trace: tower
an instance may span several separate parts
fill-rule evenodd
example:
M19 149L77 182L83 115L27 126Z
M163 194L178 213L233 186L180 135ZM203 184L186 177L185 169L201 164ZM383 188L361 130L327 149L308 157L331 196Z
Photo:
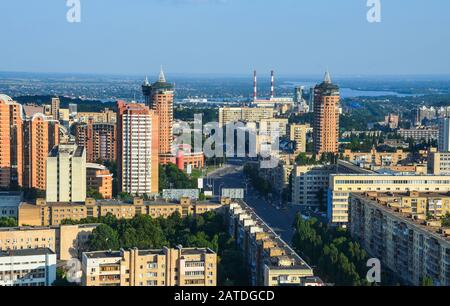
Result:
M154 84L150 84L146 78L142 87L146 105L151 109L155 111L158 116L160 121L159 126L159 155L171 155L171 148L173 141L173 111L174 89L174 85L167 82L162 67L161 68L158 79Z
M159 121L158 116L155 111L142 104L134 103L127 103L123 101L118 101L117 144L117 161L119 192L125 192L134 195L148 195L158 193L159 160L158 156L159 142Z
M340 96L339 87L332 83L330 74L327 70L325 74L324 81L314 88L314 128L313 132L314 146L314 151L317 157L318 157L324 153L338 153L339 145L338 147L339 129L339 110Z

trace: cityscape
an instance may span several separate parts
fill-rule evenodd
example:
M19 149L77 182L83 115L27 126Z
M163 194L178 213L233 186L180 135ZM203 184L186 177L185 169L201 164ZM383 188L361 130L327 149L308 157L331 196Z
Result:
M450 62L445 58L438 58L440 70L423 70L419 62L415 73L398 68L399 73L371 71L348 72L336 63L336 74L329 58L321 59L319 67L303 72L286 68L285 61L281 52L263 64L257 59L233 73L222 69L207 70L210 64L196 64L196 57L191 64L202 71L179 73L187 66L154 58L147 73L135 68L135 61L124 71L125 55L109 68L117 67L117 73L93 70L46 70L30 68L30 73L0 52L0 286L97 287L196 287L195 291L173 291L171 300L208 302L214 298L207 287L240 288L239 296L223 297L225 301L249 300L262 302L280 298L276 288L326 287L450 287ZM157 9L180 11L205 10L215 14L235 6L245 10L247 4L238 4L234 1L157 1L148 5ZM84 1L67 1L67 27L87 26L90 6ZM368 1L367 25L377 27L377 1ZM443 35L448 21L437 22ZM350 70L357 66L349 56L346 60ZM102 59L93 48L93 56ZM448 51L447 41L441 48Z

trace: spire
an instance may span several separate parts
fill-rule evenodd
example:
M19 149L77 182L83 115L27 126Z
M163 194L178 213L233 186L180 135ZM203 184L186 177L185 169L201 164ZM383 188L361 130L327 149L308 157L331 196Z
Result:
M324 81L324 83L330 84L332 83L331 78L330 72L328 70L328 68L325 74Z
M146 76L144 81L144 85L149 85L148 77Z
M166 81L162 65L161 66L159 76L159 82L164 83L166 83Z

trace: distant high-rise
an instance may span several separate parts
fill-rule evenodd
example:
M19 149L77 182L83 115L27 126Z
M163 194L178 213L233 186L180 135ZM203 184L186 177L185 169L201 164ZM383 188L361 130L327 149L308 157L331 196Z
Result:
M323 82L315 87L314 92L314 127L313 131L314 147L314 151L317 157L324 153L338 153L339 145L338 147L339 129L339 108L340 98L339 87L333 84L332 85L330 73L327 71Z
M94 123L92 119L89 119L87 124L78 125L76 129L76 141L77 145L85 147L86 151L87 162L93 163L100 161L116 161L116 125L111 123Z
M118 101L117 149L117 156L119 192L125 192L134 195L148 195L158 193L159 189L158 181L159 177L159 158L158 154L159 142L158 132L159 130L159 118L155 111L150 109L143 104L133 103L127 103L123 101Z
M52 98L51 105L51 113L53 117L54 120L59 120L59 118L60 102L59 98Z
M24 186L28 188L34 188L42 191L46 190L46 165L48 154L52 149L55 146L59 144L59 123L51 117L44 116L43 114L38 113L24 124L24 148L23 152L24 156Z
M84 202L86 199L86 156L84 147L77 146L76 144L61 144L54 147L49 153L46 165L46 178L47 182L46 191L46 202L65 202L69 203L74 202Z
M157 82L150 84L146 78L142 86L143 94L145 98L145 103L150 109L154 110L159 117L159 155L167 155L171 154L171 148L173 141L173 111L174 89L173 84L167 82L162 67Z
M446 152L450 152L450 118L448 117L444 117L446 118L441 118L439 121L439 139L438 148L439 152L443 153Z
M4 95L0 95L0 139L1 143L0 148L0 188L8 188L13 185L22 186L22 173L23 167L22 144L23 113L21 105L8 96Z

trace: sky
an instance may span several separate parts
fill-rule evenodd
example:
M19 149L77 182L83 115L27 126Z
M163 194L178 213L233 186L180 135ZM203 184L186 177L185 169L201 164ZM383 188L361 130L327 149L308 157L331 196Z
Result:
M381 23L368 23L366 16L368 11L367 0L81 0L81 23L68 23L66 17L67 11L66 0L0 0L1 24L0 71L120 74L141 75L157 73L161 64L167 73L196 74L227 74L242 75L252 73L253 69L263 72L273 69L279 74L290 75L320 74L327 69L338 75L387 75L450 74L450 0L381 0Z

